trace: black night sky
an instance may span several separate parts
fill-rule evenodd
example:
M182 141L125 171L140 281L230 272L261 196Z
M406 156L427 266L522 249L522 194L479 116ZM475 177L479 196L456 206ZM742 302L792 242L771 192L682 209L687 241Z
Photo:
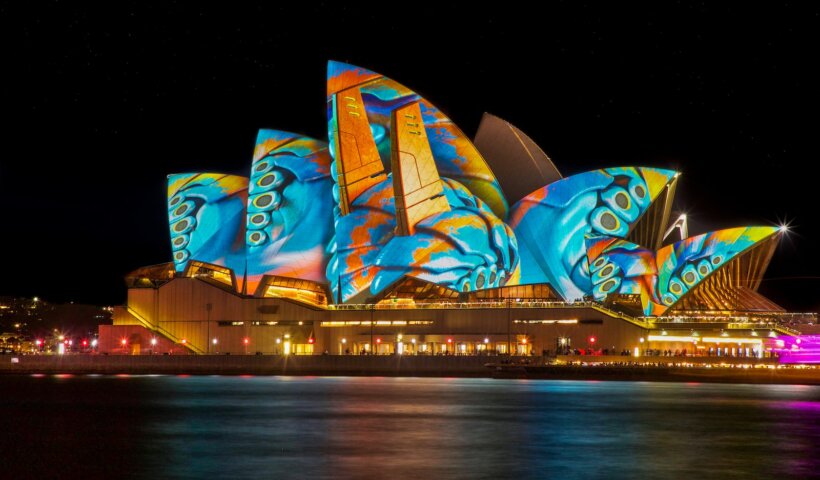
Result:
M818 158L818 8L792 4L762 7L668 6L625 10L621 4L600 8L569 1L531 11L527 5L498 1L493 8L404 3L401 10L386 11L385 1L351 8L329 3L288 8L272 1L258 6L208 6L168 2L153 7L137 2L108 2L102 6L17 2L26 6L0 4L2 147L0 155L0 249L3 267L0 295L40 296L56 302L125 303L124 274L140 266L170 261L164 178L175 171L212 170L247 175L257 128L276 128L326 138L325 69L328 58L346 61L383 73L422 93L472 136L484 111L492 112L524 130L548 153L565 176L604 166L639 165L676 168L683 171L675 210L689 213L690 234L739 225L791 223L792 231L777 251L760 290L789 310L820 310L817 208L818 182L813 170Z

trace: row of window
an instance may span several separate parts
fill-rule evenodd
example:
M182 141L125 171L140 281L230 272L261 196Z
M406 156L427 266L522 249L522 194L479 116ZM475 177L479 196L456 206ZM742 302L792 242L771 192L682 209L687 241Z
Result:
M430 320L413 320L409 321L401 320L394 320L392 321L382 320L372 322L374 326L409 326L432 325L434 322ZM336 327L359 326L371 326L371 321L324 321L320 323L320 327Z
M313 325L313 321L296 321L284 320L282 321L256 321L250 322L250 325L255 326L309 326ZM229 326L243 326L247 323L243 321L219 321L218 324L220 327Z

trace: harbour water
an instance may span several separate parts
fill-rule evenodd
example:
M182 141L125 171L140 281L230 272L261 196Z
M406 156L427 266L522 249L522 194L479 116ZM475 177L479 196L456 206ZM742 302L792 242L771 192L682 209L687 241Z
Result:
M625 478L809 478L820 470L820 386L627 382L505 380L449 378L206 376L128 376L0 375L0 477L5 478Z

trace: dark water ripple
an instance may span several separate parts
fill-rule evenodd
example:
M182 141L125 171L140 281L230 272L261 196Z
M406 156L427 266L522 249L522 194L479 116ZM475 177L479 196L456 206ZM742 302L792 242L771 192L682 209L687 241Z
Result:
M0 478L638 478L808 478L820 474L820 387L622 382L487 380L479 379L253 377L79 376L13 377L0 377Z

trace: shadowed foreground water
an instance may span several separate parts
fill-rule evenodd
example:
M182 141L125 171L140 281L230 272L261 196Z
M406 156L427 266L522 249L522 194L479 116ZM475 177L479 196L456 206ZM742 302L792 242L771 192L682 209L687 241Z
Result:
M765 385L681 384L671 383L409 378L215 377L133 376L0 376L0 456L3 460L2 478L330 478L703 478L805 478L817 474L820 462L820 387Z

